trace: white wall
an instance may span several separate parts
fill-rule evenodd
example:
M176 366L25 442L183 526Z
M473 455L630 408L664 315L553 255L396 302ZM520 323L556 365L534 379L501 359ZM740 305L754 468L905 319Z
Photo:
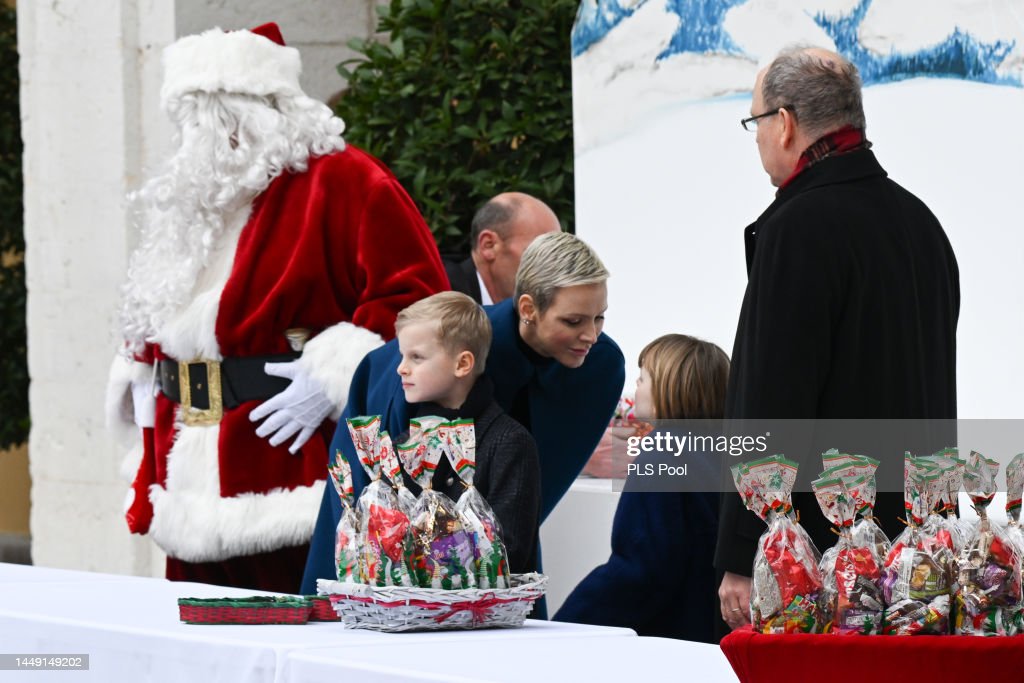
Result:
M594 568L606 562L611 552L610 531L620 493L613 491L612 479L581 479L577 480L549 516L541 529L542 560L544 572L549 577L546 596L549 617L554 615L576 585Z

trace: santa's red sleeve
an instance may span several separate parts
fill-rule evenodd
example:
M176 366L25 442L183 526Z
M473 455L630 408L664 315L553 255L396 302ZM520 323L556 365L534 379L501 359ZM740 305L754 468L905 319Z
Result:
M395 178L389 173L372 184L357 226L336 226L331 230L329 266L336 273L343 273L359 292L357 305L351 312L351 322L342 322L326 329L307 343L299 362L307 372L324 386L329 397L336 407L330 418L337 420L345 404L352 375L364 356L394 336L394 322L399 311L425 297L450 288L434 239L414 203Z
M154 378L154 362L152 346L148 344L144 352L129 358L119 354L114 359L109 372L105 402L106 422L108 428L126 453L120 466L121 478L133 482L127 493L124 509L130 530L134 533L147 533L152 516L152 510L148 500L148 487L156 481L152 428L139 429L134 420L132 384L152 382Z

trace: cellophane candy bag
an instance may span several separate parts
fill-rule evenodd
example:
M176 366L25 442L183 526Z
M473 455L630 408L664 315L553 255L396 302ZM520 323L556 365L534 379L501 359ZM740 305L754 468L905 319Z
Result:
M409 523L407 515L401 510L397 497L391 488L381 477L381 454L383 445L389 445L390 439L381 444L380 421L379 416L351 418L346 421L358 457L371 481L363 490L357 503L359 522L360 570L366 583L377 586L397 585L402 586L414 586L409 564L405 541Z
M380 434L380 457L382 472L385 478L390 481L395 492L401 510L410 518L416 503L416 497L406 486L402 475L399 457L388 433L385 431Z
M1024 551L1024 532L1020 524L1020 515L1022 504L1022 493L1024 493L1024 453L1015 455L1006 468L1007 498L1005 506L1008 522L1006 531L1011 540L1017 545L1018 549Z
M410 420L408 440L404 443L396 445L396 452L405 470L413 480L419 482L423 472L423 459L427 449L427 441L424 435L429 431L433 431L440 425L446 422L443 418L436 416L426 416Z
M824 516L838 529L839 541L823 555L820 565L823 583L822 600L822 621L826 622L825 630L830 633L872 635L880 632L883 613L883 603L881 593L881 561L873 542L859 544L852 534L856 502L841 478L821 478L811 483Z
M432 489L432 478L438 464L448 448L448 424L441 419L423 429L410 429L410 435L416 442L407 443L403 449L407 452L422 453L414 472L410 472L422 489L412 515L410 530L413 549L412 566L417 584L421 587L451 589L476 588L473 545L456 510L456 504L443 493Z
M448 434L449 449L448 453L452 467L467 487L457 502L456 509L473 542L474 556L474 571L478 588L509 588L509 563L500 522L491 507L472 483L476 469L475 452L475 430L473 420L456 420L449 423Z
M1005 506L1008 522L1005 530L1008 539L1013 543L1018 554L1021 558L1022 568L1021 576L1022 586L1024 592L1024 530L1020 523L1020 516L1024 486L1024 452L1015 456L1006 467L1007 497ZM1013 610L1008 610L1009 621L1007 631L1015 635L1024 633L1024 603Z
M780 454L731 468L735 484L746 507L767 522L768 530L760 537L754 561L751 597L751 621L755 630L766 634L785 633L813 633L819 630L818 602L822 586L819 564L820 556L806 532L792 517L791 492L796 479L797 465Z
M885 558L892 544L875 519L873 514L877 491L875 473L880 461L866 456L839 453L835 448L823 454L822 458L824 467L822 478L841 478L855 504L857 516L851 531L856 546L873 545L875 554L880 558Z
M948 533L939 537L921 526L935 505L937 472L934 465L913 457L908 453L905 459L904 477L905 505L908 527L897 537L884 561L882 588L886 607L882 633L889 635L941 635L949 633L949 621L955 562Z
M956 516L956 511L959 492L963 484L966 461L959 458L957 449L949 448L919 460L935 465L938 478L933 485L937 490L935 506L923 525L937 534L944 532L949 534L954 555L958 555L964 547L968 539L974 533L972 525Z
M358 532L359 526L358 515L353 507L354 495L351 467L344 455L338 450L333 465L329 466L329 474L342 504L342 514L336 529L336 543L335 547L336 573L338 581L350 583L365 583L359 567L359 543Z
M1020 609L1021 597L1021 562L1019 550L1003 529L988 518L987 509L995 494L998 463L972 451L964 475L964 484L979 518L974 532L958 558L959 585L955 595L956 613L956 633L966 635L1006 635L1016 632L1015 615Z

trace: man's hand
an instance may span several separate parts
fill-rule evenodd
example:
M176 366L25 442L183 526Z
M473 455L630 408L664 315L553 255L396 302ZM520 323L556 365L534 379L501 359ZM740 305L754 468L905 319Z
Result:
M288 387L259 406L250 413L249 418L253 423L267 416L267 420L256 429L256 436L269 438L270 445L276 447L297 433L299 433L289 450L293 455L306 443L334 407L321 385L302 371L296 361L282 363L265 363L266 374L293 380Z
M750 623L750 608L751 578L725 571L718 593L722 618L733 630Z

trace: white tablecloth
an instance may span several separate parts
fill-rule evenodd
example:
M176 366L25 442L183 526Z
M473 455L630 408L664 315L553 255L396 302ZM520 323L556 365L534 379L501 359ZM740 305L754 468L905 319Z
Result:
M367 644L357 648L309 649L290 653L283 678L290 683L335 683L351 681L362 683L404 683L410 681L444 681L454 683L533 683L577 681L627 683L672 680L714 683L738 681L718 646L658 638L619 637L597 639L572 637L529 641L492 640L461 643L454 650L449 643L437 647L421 642L396 645Z
M32 566L18 564L0 563L0 584L17 582L22 583L57 582L107 581L148 580L144 578L119 575Z
M615 648L591 645L585 649L596 652L618 650L620 642L638 640L632 631L532 620L519 629L389 634L344 629L339 623L313 623L299 626L279 625L190 625L179 622L176 600L180 597L236 597L257 593L204 584L180 583L137 577L122 577L0 564L0 654L90 654L89 672L0 672L0 681L45 681L122 681L303 681L285 667L290 655L311 647L323 656L344 652L352 656L369 646L386 655L382 661L399 662L414 670L414 660L403 653L412 646L442 653L461 651L478 643L505 651L510 658L562 641L615 641ZM531 653L523 659L536 659Z

